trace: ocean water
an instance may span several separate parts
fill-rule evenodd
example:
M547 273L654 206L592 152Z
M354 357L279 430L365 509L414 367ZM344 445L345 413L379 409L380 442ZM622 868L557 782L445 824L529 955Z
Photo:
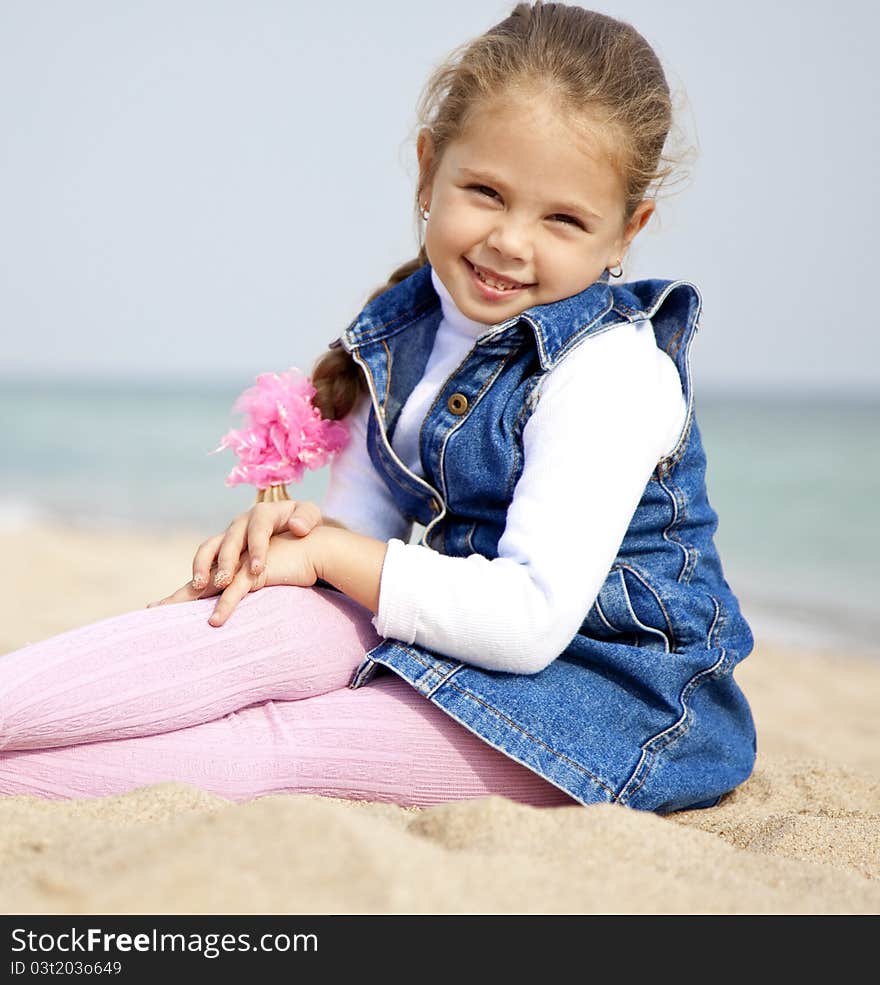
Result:
M757 633L801 644L852 649L880 658L880 521L880 397L874 399L803 395L796 397L696 397L697 418L706 451L709 498L719 517L716 538L726 577Z
M880 551L880 400L851 400L828 396L698 395L695 409L707 454L709 497L720 518L716 538L726 577L759 637L826 648L849 649L880 657L880 578L876 572ZM253 505L254 491L250 486L226 487L224 479L237 460L231 450L209 455L226 431L242 422L230 409L243 383L185 385L35 382L0 381L0 423L6 444L0 463L0 532L48 517L90 528L136 528L153 533L185 528L200 540L223 529L233 516ZM320 502L326 488L328 469L308 473L290 494Z

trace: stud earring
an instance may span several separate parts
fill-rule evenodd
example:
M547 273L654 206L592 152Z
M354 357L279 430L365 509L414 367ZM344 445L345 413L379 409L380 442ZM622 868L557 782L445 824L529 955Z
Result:
M426 204L420 203L420 209L421 215L423 220L427 220L429 215L429 210Z
M621 258L618 258L616 266L618 268L616 272L610 268L606 268L610 276L614 278L618 278L623 275L623 271Z

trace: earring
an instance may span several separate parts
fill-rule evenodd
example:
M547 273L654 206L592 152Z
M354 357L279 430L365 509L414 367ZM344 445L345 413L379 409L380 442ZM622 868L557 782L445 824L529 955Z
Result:
M618 269L616 273L610 268L606 268L610 276L614 278L618 278L623 275L623 271L621 258L618 258L616 265Z
M421 215L423 220L427 220L429 215L429 210L426 204L420 203L420 209Z

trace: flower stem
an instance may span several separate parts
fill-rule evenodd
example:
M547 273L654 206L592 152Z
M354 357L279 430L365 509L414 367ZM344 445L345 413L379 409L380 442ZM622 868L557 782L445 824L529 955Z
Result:
M257 489L256 502L274 502L291 500L285 484L274 484L265 489Z

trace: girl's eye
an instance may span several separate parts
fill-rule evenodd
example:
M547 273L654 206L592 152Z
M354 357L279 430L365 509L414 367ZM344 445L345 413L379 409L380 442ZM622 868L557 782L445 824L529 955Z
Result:
M480 185L471 185L470 188L477 191L481 193L481 194L486 193L489 197L497 195L497 194L493 189L488 186Z
M572 225L582 229L586 228L581 221L574 217L566 214L554 214L550 219L557 219L561 221L565 224ZM487 197L496 197L498 193L489 186L481 185L472 185L467 187Z
M564 214L556 214L550 218L554 218L559 219L566 224L570 224L580 228L584 228L583 224L579 220L572 216Z

